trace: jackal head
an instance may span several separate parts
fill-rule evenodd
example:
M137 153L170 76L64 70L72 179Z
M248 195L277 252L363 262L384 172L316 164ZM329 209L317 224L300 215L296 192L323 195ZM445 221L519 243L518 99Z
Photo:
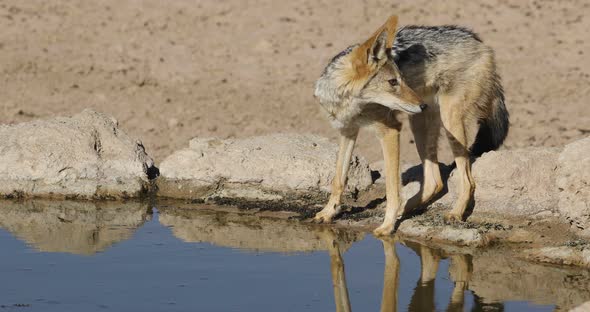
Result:
M334 57L316 83L314 95L318 98L321 104L336 121L346 123L360 113L366 104L375 103L387 107L392 110L399 110L412 114L419 113L426 108L419 97L403 80L399 70L393 61L388 59L395 36L397 25L397 16L391 16L384 25L379 28L371 37L362 44L351 46Z

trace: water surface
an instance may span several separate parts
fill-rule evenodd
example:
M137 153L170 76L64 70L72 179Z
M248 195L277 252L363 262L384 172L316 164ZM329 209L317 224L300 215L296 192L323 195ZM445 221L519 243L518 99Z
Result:
M183 209L172 207L149 208L146 204L81 203L40 201L19 203L0 201L0 248L2 252L0 263L0 311L325 311L550 311L569 308L590 299L590 273L570 267L543 266L505 257L492 250L468 253L430 248L416 243L393 240L382 241L366 234L301 223L283 218L254 216L250 213L226 212L208 209Z

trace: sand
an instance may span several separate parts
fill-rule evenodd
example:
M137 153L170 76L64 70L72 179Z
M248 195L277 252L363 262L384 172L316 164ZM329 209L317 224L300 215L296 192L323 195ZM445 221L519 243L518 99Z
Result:
M590 116L587 102L590 97L590 38L590 2L581 0L562 1L475 1L463 0L439 2L425 1L344 1L326 0L280 1L262 0L200 1L114 0L92 1L38 1L4 0L0 5L0 123L15 123L58 115L71 115L90 108L114 115L129 134L142 140L148 151L158 163L175 150L187 146L191 137L243 137L275 132L315 133L335 139L336 133L330 126L312 95L313 84L330 58L348 45L362 41L391 14L399 14L401 24L458 24L472 28L496 51L499 70L503 79L512 126L505 148L533 146L559 146L590 134ZM371 133L361 133L358 151L374 162L381 157L379 145ZM402 157L404 162L417 162L417 156L408 126L403 131ZM443 161L449 161L448 152L443 152Z

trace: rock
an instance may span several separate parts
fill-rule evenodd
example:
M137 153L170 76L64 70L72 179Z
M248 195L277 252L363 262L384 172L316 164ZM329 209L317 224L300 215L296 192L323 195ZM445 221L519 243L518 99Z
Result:
M113 244L130 238L137 228L149 219L147 203L119 203L112 201L95 202L87 201L62 201L36 200L16 201L4 200L0 201L0 228L6 230L36 249L45 252L63 252L75 254L91 255L105 250Z
M586 312L590 311L590 301L568 311L571 312Z
M118 128L117 121L111 117L89 110L69 118L63 117L46 120L40 120L14 125L0 125L0 197L45 197L94 199L99 198L124 198L138 196L145 192L149 185L148 176L156 172L152 159L147 155L141 143L134 140Z
M567 309L587 300L590 295L590 290L587 286L590 281L590 273L586 270L572 267L552 266L532 263L516 258L497 249L489 249L478 252L474 257L472 265L473 269L469 283L469 289L479 296L483 303L493 303L509 301L520 301L524 300L546 305L556 305L561 309Z
M557 211L558 199L555 180L559 150L554 148L531 148L524 149L487 152L473 163L472 173L476 183L474 215L490 215L500 217L523 217L532 218L550 215ZM457 171L453 170L448 181L448 193L439 200L441 204L452 207L457 197L459 186Z
M485 232L480 229L474 228L461 228L425 220L428 215L423 215L415 218L403 221L396 231L404 237L446 244L452 244L460 246L481 247L486 246L489 242Z
M190 141L188 148L175 152L164 160L160 167L162 175L158 181L159 195L164 197L200 199L215 197L232 198L242 198L262 200L275 200L314 195L324 195L330 191L330 184L334 175L337 150L337 145L324 138L313 135L285 134L276 134L242 139L233 139L197 138ZM363 158L354 156L350 169L347 192L356 192L366 189L372 184L371 174L367 161Z
M557 173L557 185L559 192L559 212L575 230L579 230L580 234L586 236L590 236L590 137L574 142L565 146L563 152L559 155Z
M242 212L221 212L217 210L198 209L160 208L159 220L163 225L171 227L173 235L186 242L206 242L220 246L257 251L272 252L308 252L320 250L328 250L333 241L337 241L346 249L354 242L363 238L364 234L356 231L332 229L316 225L301 223L275 217L262 217L257 214Z
M564 246L548 247L526 250L524 253L524 257L529 260L539 262L563 265L575 265L590 268L590 246L584 245L580 246Z

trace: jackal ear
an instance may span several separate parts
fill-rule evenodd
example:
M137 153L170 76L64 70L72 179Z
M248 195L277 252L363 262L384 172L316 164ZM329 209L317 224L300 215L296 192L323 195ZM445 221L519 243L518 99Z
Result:
M391 15L386 22L383 27L387 30L387 34L388 34L386 43L388 48L392 48L397 29L398 21L398 17L395 15Z
M387 29L383 29L377 37L367 52L367 64L375 64L380 65L387 60L387 45L388 33Z
M370 47L367 51L367 64L371 64L382 65L386 61L387 57L387 50L392 48L396 33L397 30L398 18L396 15L391 15L387 20L373 35L373 36L362 45L366 47Z

